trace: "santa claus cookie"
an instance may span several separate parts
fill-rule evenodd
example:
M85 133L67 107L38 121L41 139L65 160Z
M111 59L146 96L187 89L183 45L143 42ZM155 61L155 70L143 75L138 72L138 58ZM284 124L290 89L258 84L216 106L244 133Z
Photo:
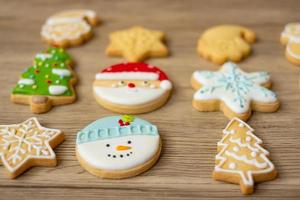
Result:
M211 111L222 110L228 118L237 117L246 121L250 116L252 110L263 112L273 112L277 110L280 104L274 92L268 89L271 85L270 75L266 72L257 72L247 73L241 70L235 63L227 62L222 66L220 70L216 72L206 71L197 71L193 73L191 80L192 87L197 90L193 98L193 106L200 111Z
M149 112L161 107L168 99L171 93L172 85L165 73L156 67L143 63L122 63L107 68L96 74L96 79L93 84L93 89L95 97L98 103L104 107L115 112L133 114Z
M149 169L155 164L159 157L161 150L162 143L156 126L144 120L127 115L122 116L105 117L92 123L77 133L76 152L77 158L84 169L91 173L91 174L105 178L120 179L135 176Z
M295 64L300 65L300 23L291 23L286 25L284 30L281 34L281 38L280 39L282 44L286 45L286 49L285 54L287 59L291 62Z
M253 129L249 125L237 118L233 118L226 127L223 132L224 134L222 140L218 144L218 153L216 156L216 165L213 174L214 179L227 182L238 184L240 185L241 191L244 194L249 194L253 193L254 183L268 181L276 178L277 173L273 164L269 159L269 152L264 149L261 145L263 141L257 137L253 133Z
M15 87L12 91L11 96L11 100L16 103L21 104L30 104L32 113L42 113L46 112L51 109L52 105L58 105L67 104L71 103L75 101L76 97L74 86L77 80L77 78L74 72L71 67L72 61L70 56L64 49L60 48L49 48L47 51L37 54L34 60L33 65L24 70L20 77L18 82Z
M91 10L67 10L69 11L64 11L56 14L50 17L43 26L41 31L42 39L51 45L59 47L66 47L78 45L89 39L92 35L92 26L96 26L99 21L99 19L95 12Z

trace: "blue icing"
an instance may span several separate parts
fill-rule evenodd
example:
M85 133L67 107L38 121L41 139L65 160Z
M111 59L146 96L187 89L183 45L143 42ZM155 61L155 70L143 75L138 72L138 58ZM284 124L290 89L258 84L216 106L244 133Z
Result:
M129 124L131 125L124 126L120 126L119 124L119 120L122 119L122 116L114 116L110 117L106 117L95 121L90 124L83 129L78 132L77 137L77 144L80 144L104 139L120 137L132 135L154 135L152 136L158 135L157 127L146 121L138 118L134 118L134 120Z

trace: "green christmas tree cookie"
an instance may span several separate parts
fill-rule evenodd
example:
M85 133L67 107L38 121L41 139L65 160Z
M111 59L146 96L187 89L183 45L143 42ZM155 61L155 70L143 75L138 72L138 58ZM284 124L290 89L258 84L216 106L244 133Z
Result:
M31 104L31 110L35 113L40 113L47 112L51 107L53 105L72 103L76 99L75 92L73 86L76 82L76 78L71 66L72 63L70 55L66 53L64 49L60 48L49 48L46 52L40 53L36 55L33 65L26 69L22 74L17 84L13 90L11 95L12 101L16 103L27 104Z

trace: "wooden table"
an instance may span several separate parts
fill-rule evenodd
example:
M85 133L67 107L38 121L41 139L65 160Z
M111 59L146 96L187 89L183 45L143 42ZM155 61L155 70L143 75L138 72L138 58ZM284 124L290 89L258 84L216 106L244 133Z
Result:
M58 166L53 168L37 167L31 169L15 180L11 180L3 175L4 168L0 166L0 199L148 199L216 199L225 197L229 199L243 198L239 190L239 186L215 181L211 178L216 150L216 144L221 138L223 129L229 120L220 112L199 113L192 107L191 102L194 91L190 85L190 77L193 71L200 69L217 70L217 66L199 57L196 53L196 46L199 35L208 27L224 23L243 24L257 32L259 40L253 47L253 54L241 63L242 68L249 71L265 70L271 72L273 83L273 89L278 95L283 105L277 113L254 113L248 123L256 130L256 134L264 141L264 145L271 153L272 159L279 173L279 177L275 180L257 185L255 193L247 198L256 199L300 199L300 100L299 77L300 68L289 63L284 56L284 47L279 42L280 33L286 23L299 20L300 1L240 1L236 0L224 1L211 0L207 1L137 1L66 1L62 4L60 0L50 1L29 0L31 1L0 0L0 88L0 124L18 123L32 116L36 116L44 126L64 130L67 140L57 148ZM115 114L98 106L92 94L92 83L95 73L109 65L125 61L121 58L109 58L103 54L108 43L108 34L112 31L130 27L134 25L141 25L146 27L165 31L168 37L168 45L173 55L167 58L147 60L153 65L159 66L166 71L176 88L169 102L158 111L138 116L158 125L163 141L163 152L159 161L151 170L136 177L122 180L105 180L92 176L80 167L75 157L75 139L77 131L96 119ZM46 48L40 39L41 26L48 17L58 11L71 8L88 8L96 10L103 20L103 24L95 29L95 37L86 44L68 50L77 63L75 68L80 80L77 86L78 100L72 105L56 107L46 114L35 115L30 112L28 106L17 105L10 102L10 90L15 85L22 70L30 65L36 53Z

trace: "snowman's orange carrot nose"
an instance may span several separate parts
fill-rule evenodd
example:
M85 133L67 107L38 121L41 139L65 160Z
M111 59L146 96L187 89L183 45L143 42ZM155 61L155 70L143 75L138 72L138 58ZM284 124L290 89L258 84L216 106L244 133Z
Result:
M116 148L117 151L119 151L129 150L133 147L127 146L118 145Z

